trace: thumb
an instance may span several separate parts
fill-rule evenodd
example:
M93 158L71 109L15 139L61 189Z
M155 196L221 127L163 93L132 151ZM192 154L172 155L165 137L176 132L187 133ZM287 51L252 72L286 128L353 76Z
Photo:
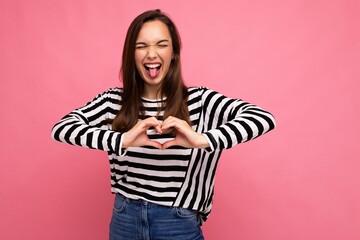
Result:
M163 142L162 149L166 149L172 146L173 146L177 145L177 141L174 139L175 140L170 140L165 142L164 144Z
M161 143L148 139L150 140L147 140L144 144L144 145L149 146L155 147L156 148L161 149L163 148L162 144L159 144Z

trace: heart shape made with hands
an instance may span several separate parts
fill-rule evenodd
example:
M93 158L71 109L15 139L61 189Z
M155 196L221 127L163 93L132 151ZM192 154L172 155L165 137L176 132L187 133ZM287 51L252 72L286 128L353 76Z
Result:
M208 147L209 145L205 136L194 131L189 124L185 121L175 117L170 117L166 118L163 122L158 121L155 117L151 117L140 121L131 129L124 134L123 139L123 147L127 148L128 147L151 146L160 149L166 149L172 146L181 146L187 148L201 148ZM160 134L165 134L174 133L173 138L169 138L169 140L159 141L152 140L148 137L147 132L152 126L154 131Z

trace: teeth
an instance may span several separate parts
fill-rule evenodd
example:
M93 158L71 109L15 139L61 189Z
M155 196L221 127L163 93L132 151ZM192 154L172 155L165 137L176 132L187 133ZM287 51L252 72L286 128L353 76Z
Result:
M161 66L161 64L143 64L148 68L156 68Z

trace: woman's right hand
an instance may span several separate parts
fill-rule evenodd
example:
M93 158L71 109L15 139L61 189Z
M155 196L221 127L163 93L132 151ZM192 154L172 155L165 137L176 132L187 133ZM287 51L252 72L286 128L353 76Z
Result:
M146 119L138 121L136 125L128 131L123 134L123 137L122 148L134 147L145 146L153 146L153 147L161 149L163 145L159 143L148 138L147 131L150 127L154 127L154 128L157 132L161 134L162 132L161 128L161 124L155 117L151 117Z

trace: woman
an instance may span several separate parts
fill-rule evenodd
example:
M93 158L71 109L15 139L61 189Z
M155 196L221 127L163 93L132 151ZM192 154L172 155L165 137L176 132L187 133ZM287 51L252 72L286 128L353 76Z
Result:
M73 111L60 120L53 128L52 135L55 140L70 144L107 151L111 167L111 191L116 195L110 227L110 239L204 239L200 227L207 218L211 210L214 190L214 177L217 163L222 151L239 143L245 142L264 134L275 127L274 118L270 113L256 106L238 99L227 98L219 93L204 87L186 87L182 81L180 61L180 39L177 29L171 20L159 10L143 12L131 24L128 30L124 46L120 75L123 82L123 88L112 88L100 94L84 106Z

